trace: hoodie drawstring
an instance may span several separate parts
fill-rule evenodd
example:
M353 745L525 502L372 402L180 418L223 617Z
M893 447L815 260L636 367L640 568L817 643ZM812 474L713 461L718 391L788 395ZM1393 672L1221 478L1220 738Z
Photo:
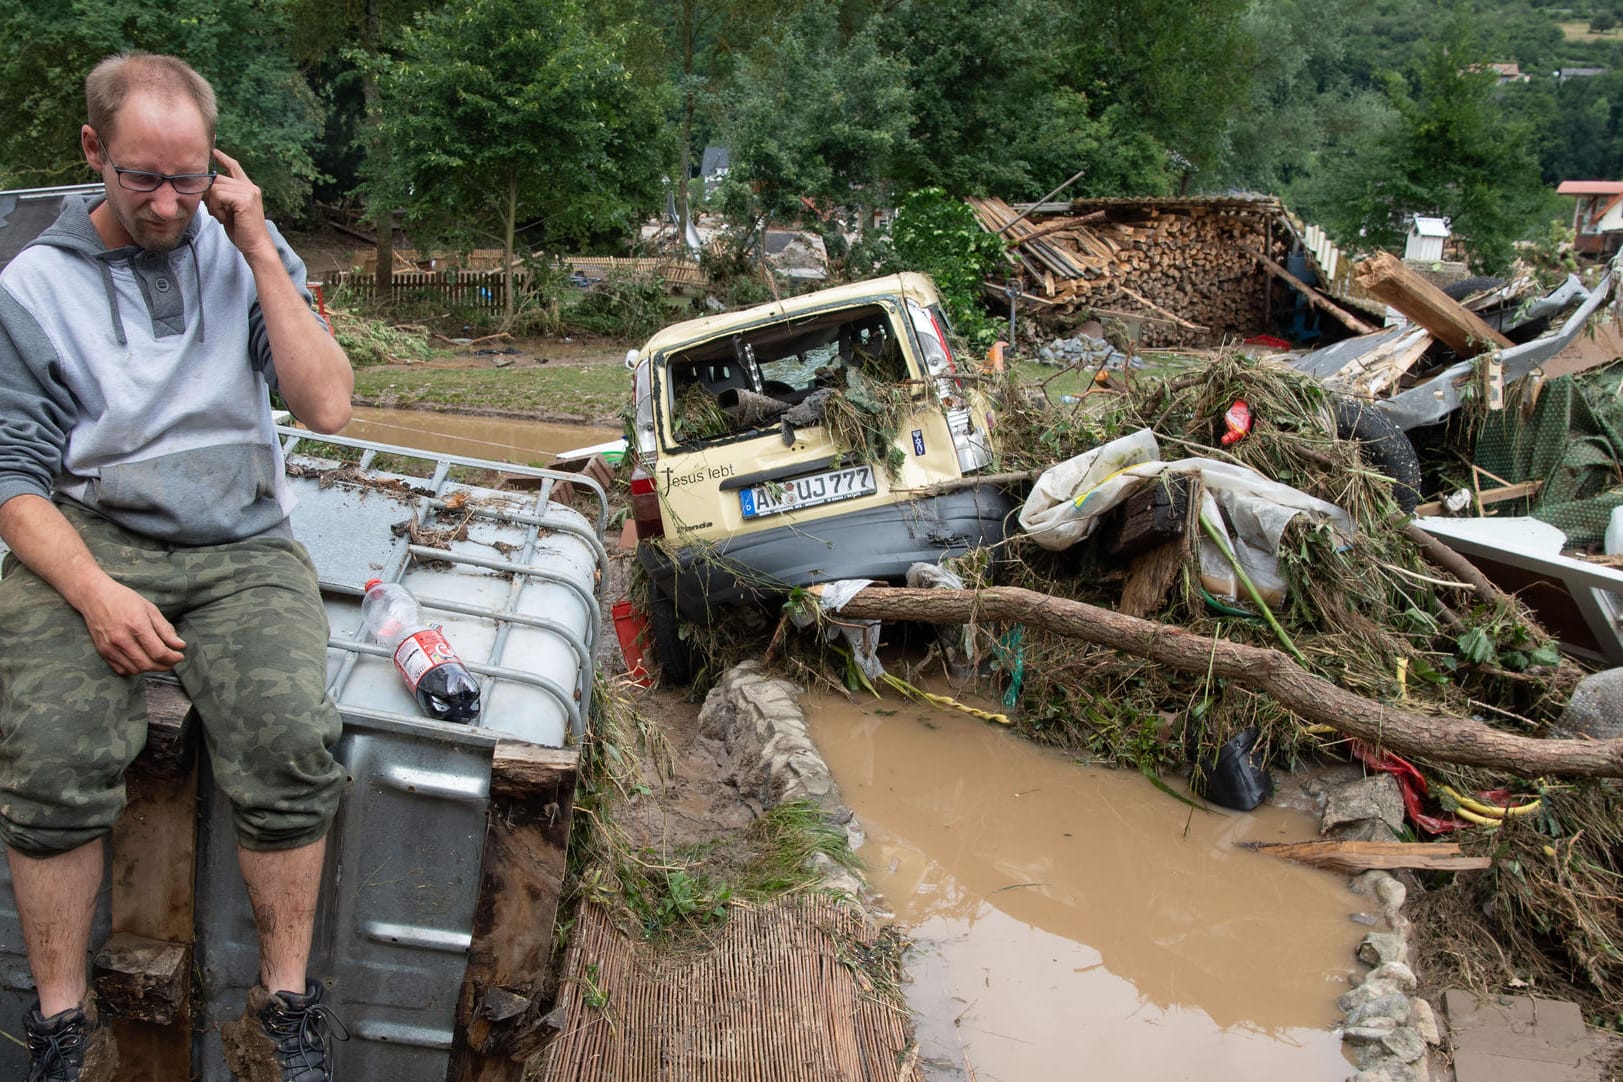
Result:
M122 346L129 344L122 324L121 313L116 290L108 262L104 259L96 259L109 307L112 324L118 344Z
M203 302L203 285L201 279L200 262L196 249L193 234L196 230L188 229L186 236L186 242L192 260L196 290L198 313L198 340L200 344L206 341L206 325L205 306Z

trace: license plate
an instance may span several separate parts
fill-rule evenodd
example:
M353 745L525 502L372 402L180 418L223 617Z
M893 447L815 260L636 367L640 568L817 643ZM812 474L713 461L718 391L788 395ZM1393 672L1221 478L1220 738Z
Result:
M784 482L753 486L739 492L743 518L757 518L872 494L877 490L871 466L859 466L816 474Z

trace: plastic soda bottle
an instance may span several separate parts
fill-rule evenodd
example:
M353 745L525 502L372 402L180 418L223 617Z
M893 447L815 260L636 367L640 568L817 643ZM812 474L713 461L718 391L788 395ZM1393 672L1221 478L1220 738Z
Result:
M417 600L402 586L373 579L366 583L362 611L364 622L380 644L394 647L393 662L424 713L437 720L464 723L476 723L480 710L480 689L477 679L470 673L442 633L424 622Z

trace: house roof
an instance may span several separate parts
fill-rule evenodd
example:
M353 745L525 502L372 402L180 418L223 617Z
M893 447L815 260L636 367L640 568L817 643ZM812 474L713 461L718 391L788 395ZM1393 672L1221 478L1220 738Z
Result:
M1558 194L1578 196L1587 195L1616 195L1623 194L1623 181L1579 180L1568 180L1560 183L1557 190Z
M1437 237L1446 238L1451 235L1447 219L1439 217L1417 216L1413 219L1412 231L1422 237Z
M705 177L711 177L719 171L730 168L730 151L728 147L711 145L704 148L701 161L701 175Z

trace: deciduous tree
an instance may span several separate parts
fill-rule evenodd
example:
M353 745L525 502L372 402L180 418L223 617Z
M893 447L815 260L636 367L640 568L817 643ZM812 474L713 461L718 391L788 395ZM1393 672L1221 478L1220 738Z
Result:
M841 33L830 6L813 3L789 19L769 47L759 49L743 64L726 99L723 128L733 154L723 202L736 220L750 222L765 216L797 216L803 212L802 196L834 207L874 203L879 186L891 175L897 152L906 143L911 101L904 64L881 49L872 24L848 38Z
M1502 270L1512 259L1514 242L1545 223L1555 209L1540 178L1532 130L1506 116L1495 97L1497 75L1485 66L1466 19L1458 13L1405 76L1388 77L1387 98L1391 111L1318 162L1314 175L1293 190L1301 211L1352 247L1400 247L1410 214L1448 216L1478 268Z
M303 212L315 171L309 151L320 130L321 110L286 49L288 27L283 0L244 4L221 0L163 0L139 4L124 0L78 0L71 4L29 0L0 0L0 103L7 119L0 127L0 186L42 186L92 180L79 150L78 130L84 119L83 77L104 56L131 49L178 54L212 82L220 104L219 145L238 158L265 194L267 209L283 218Z
M598 235L627 236L658 201L661 167L666 160L659 105L630 74L619 57L624 41L605 30L594 32L578 0L463 0L423 13L400 37L398 56L377 58L385 155L371 184L374 196L385 195L406 211L407 225L425 238L465 249L486 238L497 241L512 272L520 223L534 223L536 245L578 244ZM513 294L509 287L504 316L511 321Z

